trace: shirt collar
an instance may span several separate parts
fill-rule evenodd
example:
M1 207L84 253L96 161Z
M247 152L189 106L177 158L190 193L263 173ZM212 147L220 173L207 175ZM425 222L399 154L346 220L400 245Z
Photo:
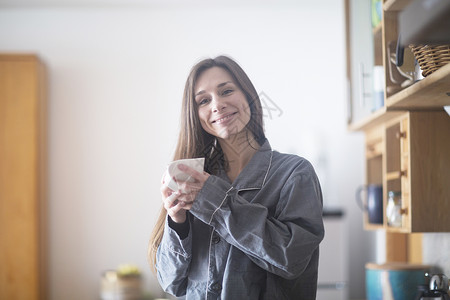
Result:
M240 190L246 190L261 189L264 185L271 166L273 152L270 144L267 138L265 141L251 159L232 184L235 189ZM225 171L221 170L218 176L229 181Z

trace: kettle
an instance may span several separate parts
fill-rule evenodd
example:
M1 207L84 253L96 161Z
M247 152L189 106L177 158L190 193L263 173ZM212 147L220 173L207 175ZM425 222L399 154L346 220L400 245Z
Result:
M432 300L437 299L450 300L449 291L449 280L447 276L443 274L435 274L430 277L429 285L429 289L426 291L421 291L419 297L416 299L425 300ZM425 275L429 278L429 273Z

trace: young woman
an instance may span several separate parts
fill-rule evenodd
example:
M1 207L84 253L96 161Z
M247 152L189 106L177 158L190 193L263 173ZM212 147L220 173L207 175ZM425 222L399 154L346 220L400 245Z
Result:
M180 133L174 159L205 157L204 173L200 173L184 165L180 166L180 170L194 178L195 182L177 182L181 191L174 193L162 180L161 191L164 207L152 235L149 250L150 265L156 269L159 282L165 291L176 296L184 296L188 299L314 299L316 295L319 252L319 245L324 235L322 216L322 196L319 181L311 164L303 158L273 151L263 131L263 113L259 97L249 78L236 62L225 56L203 60L193 67L187 80L183 98Z

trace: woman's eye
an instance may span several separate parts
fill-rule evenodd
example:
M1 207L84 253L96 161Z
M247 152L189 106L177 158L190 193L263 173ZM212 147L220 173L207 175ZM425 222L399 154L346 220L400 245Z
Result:
M227 95L233 92L233 90L232 89L228 89L226 90L221 94L226 95Z
M209 100L206 98L202 99L198 102L198 105L202 105L207 103Z

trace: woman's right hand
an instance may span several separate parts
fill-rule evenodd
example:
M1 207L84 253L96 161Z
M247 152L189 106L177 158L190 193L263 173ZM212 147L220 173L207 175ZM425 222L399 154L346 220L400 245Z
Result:
M187 203L178 199L182 194L178 192L175 192L167 186L164 180L165 176L163 176L161 187L161 191L163 203L166 210L168 214L175 223L184 223L186 219L187 211L192 205L192 203Z

